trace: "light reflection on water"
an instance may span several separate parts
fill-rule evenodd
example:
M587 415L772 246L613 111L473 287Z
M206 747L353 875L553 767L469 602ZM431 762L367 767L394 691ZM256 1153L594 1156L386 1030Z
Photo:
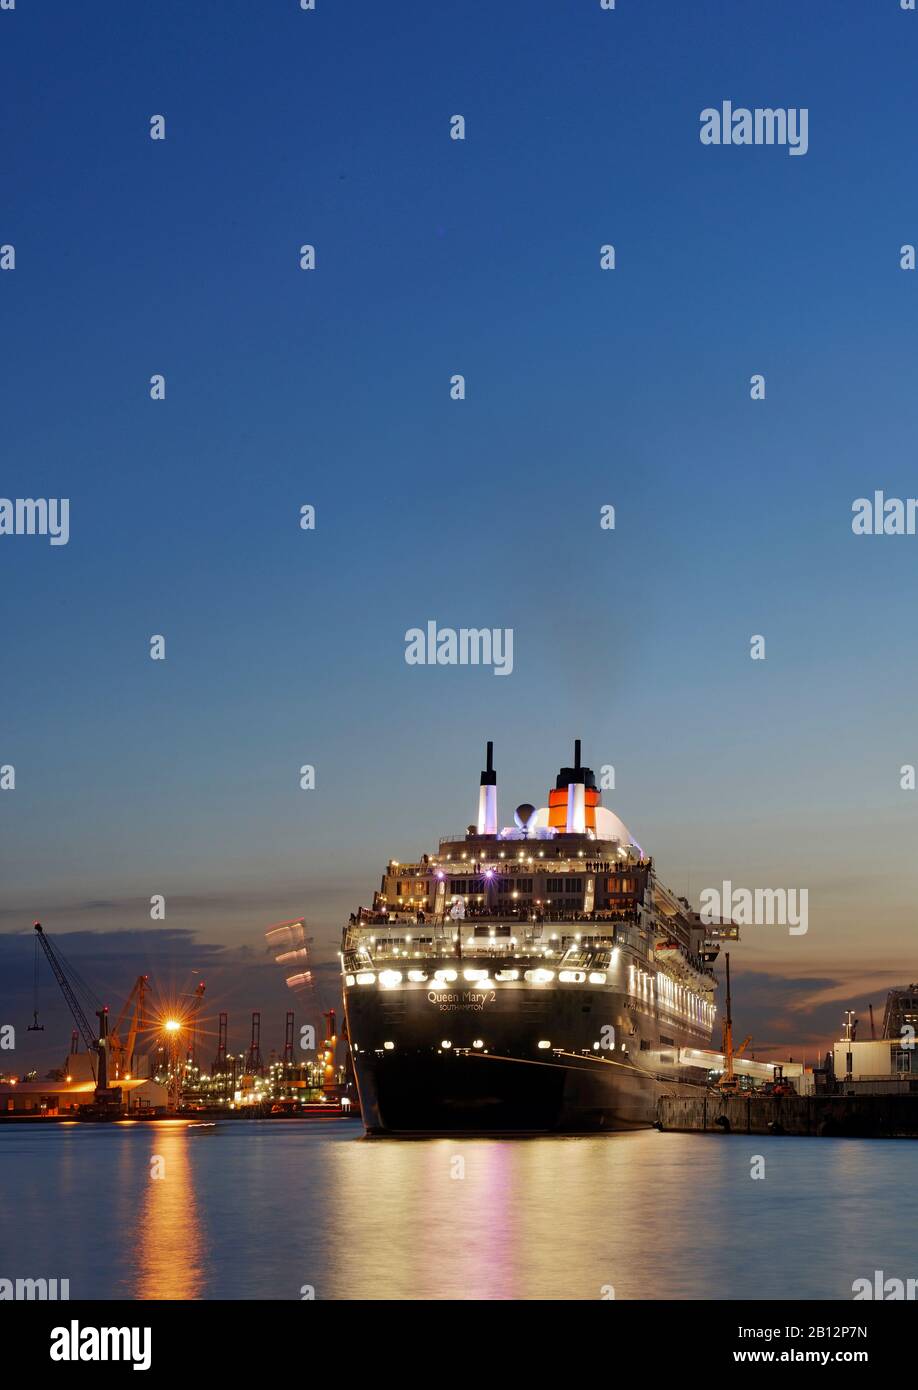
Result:
M901 1278L918 1277L918 1143L635 1133L582 1139L366 1141L356 1123L227 1122L212 1131L188 1131L183 1125L0 1127L0 1276L70 1278L72 1298L299 1298L303 1286L313 1286L319 1299L599 1299L610 1285L618 1298L851 1298L851 1282L878 1269ZM765 1179L751 1179L751 1158L765 1157ZM164 1164L164 1178L151 1178L151 1160L158 1155Z
M189 1300L201 1297L205 1288L202 1224L192 1168L193 1156L190 1146L197 1136L188 1137L186 1129L172 1125L157 1125L152 1147L156 1152L150 1156L150 1175L137 1225L137 1284L133 1296L145 1299Z

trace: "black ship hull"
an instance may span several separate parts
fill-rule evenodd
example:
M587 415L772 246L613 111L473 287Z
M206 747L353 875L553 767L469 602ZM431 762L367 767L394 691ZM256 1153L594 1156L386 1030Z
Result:
M442 995L422 988L385 991L351 989L345 996L352 1055L365 1128L372 1135L581 1133L649 1127L655 1123L659 1098L664 1095L698 1095L706 1080L705 1069L680 1061L682 1047L705 1047L707 1038L641 1008L639 1001L603 989L507 987L481 990L468 987Z

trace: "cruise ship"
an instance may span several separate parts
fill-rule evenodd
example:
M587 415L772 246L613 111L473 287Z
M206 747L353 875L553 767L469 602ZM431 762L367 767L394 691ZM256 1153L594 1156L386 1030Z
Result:
M477 821L412 862L389 861L370 908L361 907L344 928L341 957L347 1037L366 1130L371 1135L591 1132L651 1126L660 1095L695 1095L707 1084L715 1006L717 933L657 878L653 863L616 814L602 805L593 770L581 764L580 740L576 740L573 765L561 768L545 807L517 805L512 826L500 828L492 743L481 775Z

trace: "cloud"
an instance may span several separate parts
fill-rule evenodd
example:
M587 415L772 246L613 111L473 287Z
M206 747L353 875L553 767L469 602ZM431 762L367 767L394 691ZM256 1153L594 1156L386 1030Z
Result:
M817 1061L841 1034L844 1010L852 1006L862 1017L867 1015L866 1002L873 1001L879 1028L887 992L902 982L886 974L841 968L832 976L800 976L795 978L774 972L746 971L734 976L732 983L734 1027L734 1037L739 1042L749 1032L754 1040L748 1052L757 1056L794 1057L799 1061L804 1051L808 1062ZM724 999L721 991L719 999L719 1019L723 1019ZM714 1040L719 1044L719 1033Z

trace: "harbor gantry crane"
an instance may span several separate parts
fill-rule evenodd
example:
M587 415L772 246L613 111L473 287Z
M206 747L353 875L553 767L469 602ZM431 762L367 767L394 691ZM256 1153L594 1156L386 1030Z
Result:
M75 987L85 993L89 992L44 932L40 922L35 922L36 941L40 944L88 1051L97 1056L95 1105L110 1113L121 1111L121 1087L109 1087L109 1057L108 1010L105 1005L95 1010L99 1025L98 1033L93 1030L79 1001Z
M321 1055L322 1069L322 1085L325 1096L337 1091L337 1080L335 1072L335 1053L337 1041L336 1022L336 1013L334 1008L324 1012L323 1016L326 1022L326 1030L323 1050Z
M145 1003L149 982L148 976L142 975L137 978L120 1013L109 1034L109 1044L113 1065L114 1076L118 1079L130 1079L134 1069L133 1059L138 1031L143 1031L145 1027ZM130 1020L126 1040L122 1032L126 1018L134 1005Z

